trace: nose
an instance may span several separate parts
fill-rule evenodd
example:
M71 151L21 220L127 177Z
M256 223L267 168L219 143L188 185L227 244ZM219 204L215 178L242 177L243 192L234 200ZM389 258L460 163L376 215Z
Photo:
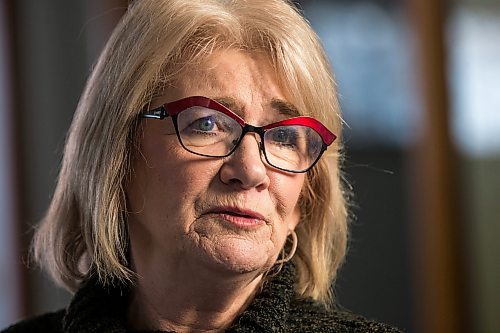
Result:
M243 189L257 188L259 190L266 189L269 185L270 180L268 176L268 169L262 158L259 139L257 133L247 133L242 139L235 151L229 156L225 160L220 170L220 179L225 184Z

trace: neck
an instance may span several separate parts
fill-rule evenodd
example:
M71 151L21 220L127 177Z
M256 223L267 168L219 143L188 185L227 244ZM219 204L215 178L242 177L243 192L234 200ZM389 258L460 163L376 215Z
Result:
M229 273L223 274L198 268L192 271L185 263L177 269L166 272L151 274L151 272L138 272L140 276L130 295L130 302L128 310L129 326L136 329L156 329L179 332L221 332L230 326L234 320L247 306L252 300L260 286L262 275L258 273L233 274Z

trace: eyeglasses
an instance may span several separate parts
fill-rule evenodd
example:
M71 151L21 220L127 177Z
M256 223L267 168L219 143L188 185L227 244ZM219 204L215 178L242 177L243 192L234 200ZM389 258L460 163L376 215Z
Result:
M327 148L337 137L322 124L313 118L304 116L295 117L263 126L254 126L246 123L243 119L226 107L218 102L208 98L199 96L193 96L165 104L157 108L146 111L142 114L143 118L163 119L170 116L173 122L178 139L183 148L194 154L209 157L225 157L230 155L234 152L245 135L250 132L257 133L260 137L259 147L268 164L280 170L296 173L303 173L313 167Z

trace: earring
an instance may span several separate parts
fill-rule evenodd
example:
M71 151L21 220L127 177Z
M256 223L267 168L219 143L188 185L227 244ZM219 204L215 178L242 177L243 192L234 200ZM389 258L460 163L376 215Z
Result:
M292 259L296 251L298 243L298 239L296 234L294 230L291 230L289 235L292 237L292 246L290 251L286 257L283 256L285 255L284 253L285 251L283 247L282 252L282 256L285 258L279 259L274 263L277 264L282 264L287 262ZM288 242L288 237L287 240Z
M290 251L285 258L285 248L286 243L281 251L281 255L282 259L278 259L271 268L268 269L264 274L264 281L268 280L279 274L285 263L292 259L296 251L298 243L298 239L296 234L294 230L291 230L289 234L292 238L292 245ZM260 287L263 288L264 284L263 282ZM287 241L289 240L287 236Z

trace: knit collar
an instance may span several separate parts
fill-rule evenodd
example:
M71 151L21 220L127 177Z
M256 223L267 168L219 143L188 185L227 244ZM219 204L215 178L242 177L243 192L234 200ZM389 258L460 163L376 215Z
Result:
M73 298L66 312L63 322L63 331L70 333L93 332L109 332L116 333L141 332L126 330L126 316L128 293L127 287L121 285L106 288L99 284L97 278L93 277L84 282ZM291 301L294 295L293 289L295 269L292 263L286 263L280 273L265 283L261 291L243 313L235 319L234 323L226 332L231 333L258 332L280 333L286 331L286 323Z

